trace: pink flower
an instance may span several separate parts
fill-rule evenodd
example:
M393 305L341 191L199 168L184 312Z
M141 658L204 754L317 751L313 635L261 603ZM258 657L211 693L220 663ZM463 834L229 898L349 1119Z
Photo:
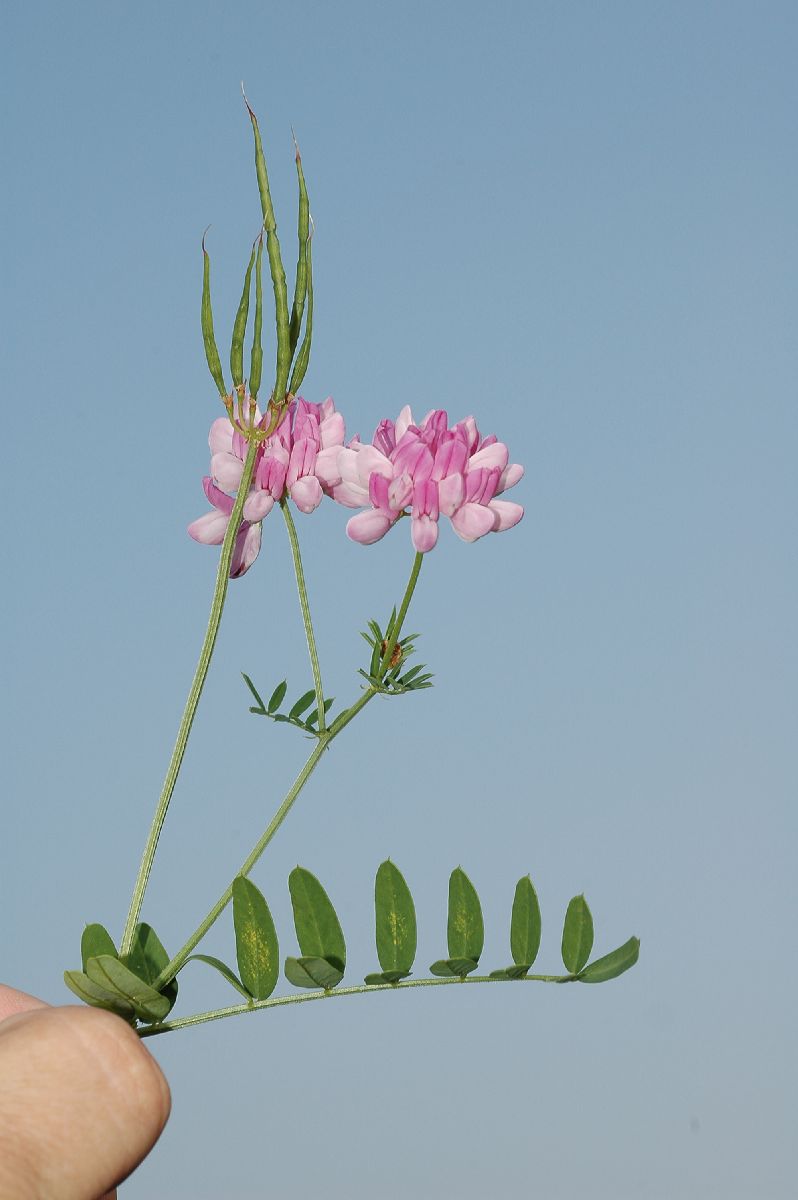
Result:
M495 498L520 480L524 468L510 463L507 447L492 435L482 439L472 416L449 428L445 410L432 410L418 426L414 423L411 411L406 405L395 422L386 419L379 423L371 444L363 444L356 438L337 453L340 481L332 486L332 497L348 507L367 509L348 520L347 536L365 545L381 539L398 519L410 510L412 544L422 554L433 548L437 542L439 516L448 516L457 535L469 543L488 533L509 529L522 519L523 507L515 503Z
M310 403L300 397L290 403L278 427L258 448L255 470L243 510L243 517L236 541L230 570L231 578L243 575L256 559L260 548L262 520L287 493L302 512L310 513L319 505L324 494L330 495L341 482L336 459L344 441L344 421L330 397L320 405ZM235 494L240 484L247 447L246 439L225 416L214 421L210 430L211 474L203 479L203 488L214 509L189 525L188 534L198 542L215 545L222 544L234 503L231 493ZM254 424L260 422L260 414L256 409Z

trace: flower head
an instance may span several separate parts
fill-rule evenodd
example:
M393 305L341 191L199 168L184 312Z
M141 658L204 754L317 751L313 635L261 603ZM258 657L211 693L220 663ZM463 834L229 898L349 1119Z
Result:
M487 533L507 530L519 522L524 513L521 505L495 498L515 484L524 475L522 466L510 463L507 447L492 435L482 438L472 416L449 428L447 412L432 409L418 426L406 405L395 421L380 421L371 444L363 444L356 438L338 452L339 483L332 486L332 497L348 507L367 509L348 520L347 536L365 545L381 539L401 516L410 514L412 542L417 551L424 553L436 546L440 515L447 516L460 538L471 543Z
M302 512L309 513L341 482L336 459L344 441L344 421L330 397L319 406L299 397L290 402L281 421L274 431L258 448L254 472L245 503L231 563L231 577L243 576L258 555L261 541L261 523L275 504L288 495ZM188 525L188 533L195 541L215 545L221 544L226 533L236 494L242 478L248 443L238 427L225 417L213 421L209 435L211 456L210 475L203 478L203 488L214 509ZM261 415L255 410L252 426L257 427Z

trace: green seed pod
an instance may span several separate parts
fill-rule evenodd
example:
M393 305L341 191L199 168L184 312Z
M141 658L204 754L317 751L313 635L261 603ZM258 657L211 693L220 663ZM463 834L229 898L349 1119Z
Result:
M227 390L225 384L219 355L214 335L213 320L210 292L210 259L205 247L205 233L202 240L203 264L203 280L201 310L201 327L206 358L210 372L223 400L227 395Z
M246 272L242 294L233 327L230 356L230 362L233 385L237 388L243 385L243 347L249 308L249 299L252 271L255 260L257 241L253 245Z
M251 398L256 399L260 386L262 375L263 352L262 345L262 268L263 238L262 233L258 240L258 244L255 268L255 310L249 386Z
M298 344L307 292L307 249L309 237L309 202L299 148L294 138L296 150L295 156L299 189L298 224L298 240L299 246L293 304L290 327L290 347L292 358Z
M286 388L291 359L289 317L286 278L282 261L275 217L270 192L265 159L257 119L244 96L252 124L255 144L255 162L266 236L267 250L274 293L277 340L276 378L273 393L274 402L278 405L282 404Z
M313 290L311 246L313 227L311 218L310 225L310 231L306 245L307 297L307 311L304 337L295 361L289 388L290 394L296 394L305 376L308 367L311 347L313 322Z

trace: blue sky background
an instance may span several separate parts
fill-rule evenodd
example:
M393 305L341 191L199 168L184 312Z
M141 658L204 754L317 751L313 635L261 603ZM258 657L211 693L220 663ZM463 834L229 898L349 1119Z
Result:
M522 1187L550 1200L786 1199L794 1188L795 996L796 409L798 12L792 3L408 3L16 5L5 14L3 46L2 341L7 380L3 630L3 810L0 975L59 1004L85 921L100 920L118 935L206 619L217 553L188 539L185 525L202 512L207 428L219 410L199 341L200 233L210 221L217 331L228 329L259 212L240 78L261 120L286 258L293 267L294 175L289 125L300 138L315 219L316 335L306 397L334 396L353 435L411 402L419 415L438 405L498 433L528 472L514 494L528 509L517 530L466 547L446 527L424 570L410 620L438 686L414 698L374 704L337 743L254 874L274 910L284 953L294 948L286 876L297 861L319 874L337 905L348 940L351 981L374 967L371 900L375 866L390 854L414 889L420 929L418 970L444 952L447 874L461 862L483 896L487 967L504 964L513 884L530 871L545 919L540 968L558 970L561 920L570 895L585 890L596 920L598 954L639 933L643 952L636 970L603 988L520 986L431 989L297 1006L170 1035L151 1043L173 1086L174 1114L161 1144L122 1194L200 1198L323 1193L333 1199L500 1196ZM241 669L266 689L286 675L297 693L309 680L283 528L270 519L257 566L231 589L228 613L144 908L169 947L178 947L241 863L303 759L303 739L249 716ZM364 647L356 631L399 599L412 559L406 526L370 549L346 542L344 511L330 504L299 522L328 690L354 698ZM181 975L181 1014L228 1002L228 988L196 964ZM223 917L205 948L232 960L232 923Z

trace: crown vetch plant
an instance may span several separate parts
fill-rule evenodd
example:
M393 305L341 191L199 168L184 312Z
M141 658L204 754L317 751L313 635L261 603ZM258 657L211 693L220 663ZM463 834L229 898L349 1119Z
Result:
M251 251L231 337L229 387L216 343L211 302L210 261L203 237L202 333L207 363L227 414L213 421L209 435L210 467L201 484L212 509L190 524L188 532L197 542L221 547L208 624L174 748L148 836L119 946L101 924L88 924L81 939L81 969L65 971L66 985L86 1003L116 1012L147 1036L246 1012L328 996L464 982L520 981L600 983L618 976L638 961L638 938L591 962L594 922L583 895L568 904L562 935L563 974L532 974L541 939L541 912L530 877L517 881L510 918L511 965L477 975L485 936L476 887L458 866L449 879L446 955L430 965L431 977L410 978L416 957L417 919L411 892L399 868L388 860L378 867L375 883L375 936L378 967L362 984L340 987L346 971L346 940L333 905L319 879L298 865L288 880L299 953L285 956L282 973L296 991L274 998L280 975L280 947L267 900L248 877L330 745L377 695L396 696L432 687L432 674L413 660L418 634L405 632L405 623L425 555L438 543L440 517L447 517L457 535L467 543L514 527L524 515L520 503L500 498L520 481L524 468L510 461L508 447L493 435L482 436L472 415L451 424L445 409L432 409L418 422L406 405L395 420L382 418L370 443L345 439L344 419L331 398L313 404L298 394L309 363L313 326L312 224L301 156L295 155L299 195L297 268L290 305L258 122L247 103L255 140L255 163L263 220L262 230ZM147 883L212 656L230 579L245 575L259 556L262 522L278 508L288 535L313 684L289 700L287 680L276 683L265 701L249 674L243 678L253 700L249 713L300 729L313 746L303 768L237 873L176 954L169 956L151 926L140 919ZM362 634L369 648L358 695L339 710L325 693L292 506L308 516L325 500L360 511L345 525L349 538L368 546L407 516L414 553L405 592L383 626L372 618ZM192 960L216 969L243 999L229 1007L168 1019L178 995L178 976ZM261 408L264 248L273 291L277 349L273 384ZM232 907L236 968L197 950L206 933L228 906ZM243 370L252 292L255 298L247 379Z

